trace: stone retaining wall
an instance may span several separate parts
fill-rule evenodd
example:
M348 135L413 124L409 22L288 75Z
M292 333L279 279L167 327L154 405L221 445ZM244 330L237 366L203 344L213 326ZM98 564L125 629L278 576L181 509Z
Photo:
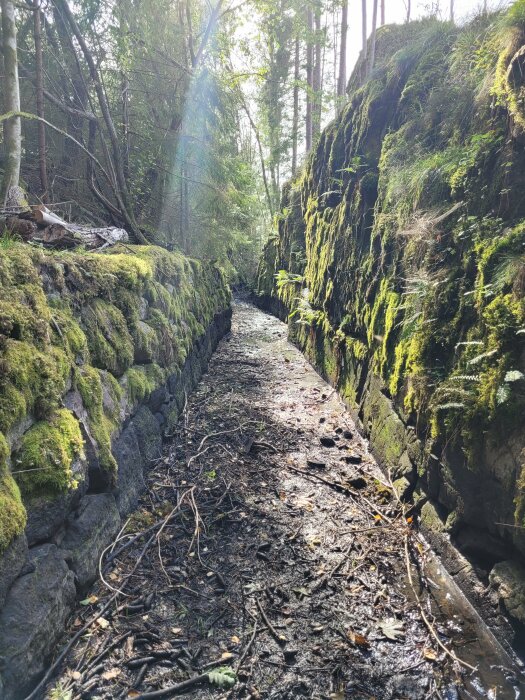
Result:
M112 450L118 465L118 480L115 488L99 491L95 485L93 491L88 478L80 492L47 501L42 509L28 512L28 528L10 546L0 560L0 649L2 669L0 684L0 697L7 700L23 697L43 672L62 634L66 620L79 598L97 578L99 557L118 532L124 517L134 509L145 486L145 475L161 453L164 430L183 409L185 395L193 389L206 369L210 358L220 339L230 328L231 310L227 309L217 314L188 357L181 372L173 375L128 417L119 433L113 437ZM65 397L65 405L76 405L78 398L70 394ZM91 463L88 456L86 470L97 469L97 462Z

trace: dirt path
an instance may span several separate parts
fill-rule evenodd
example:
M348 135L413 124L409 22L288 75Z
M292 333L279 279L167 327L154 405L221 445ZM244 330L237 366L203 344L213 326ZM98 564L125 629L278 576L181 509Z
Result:
M149 491L113 551L104 557L103 572L107 586L99 582L71 625L72 635L111 598L113 588L125 591L76 643L62 670L57 698L174 697L154 692L189 680L185 691L193 698L332 698L336 699L515 698L512 679L500 671L489 672L490 657L478 673L470 674L450 659L431 633L407 588L405 541L412 561L424 565L425 552L338 397L287 341L285 325L242 302L235 306L232 335L222 342L162 458L149 475ZM418 593L440 642L468 663L485 654L469 636L469 620L431 613L424 590Z

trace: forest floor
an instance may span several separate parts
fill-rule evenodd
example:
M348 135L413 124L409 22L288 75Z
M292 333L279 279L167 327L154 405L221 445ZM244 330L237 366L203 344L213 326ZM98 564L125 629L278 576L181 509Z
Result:
M287 342L286 325L243 302L235 303L232 333L221 343L162 456L148 475L148 488L140 507L102 561L103 576L79 608L69 630L70 639L102 610L103 614L76 641L52 686L56 698L168 698L186 692L191 698L307 698L353 700L490 698L500 700L517 697L511 675L493 667L493 658L474 637L472 622L446 605L424 570L429 556L404 507L398 502L386 476L379 469L337 394L320 378L296 348ZM476 673L460 662L478 666Z

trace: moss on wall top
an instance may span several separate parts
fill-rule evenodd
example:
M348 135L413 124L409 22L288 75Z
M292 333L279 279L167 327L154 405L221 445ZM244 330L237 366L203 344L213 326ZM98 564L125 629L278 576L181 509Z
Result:
M63 492L78 486L71 464L82 457L83 446L78 417L62 407L62 399L67 390L78 389L88 417L88 428L96 444L101 467L114 474L117 467L111 451L111 436L120 426L123 405L134 406L160 385L171 374L180 370L191 348L218 312L229 306L229 291L219 269L158 248L147 246L116 246L105 253L49 252L21 243L5 241L0 250L0 551L25 527L25 516L19 492L26 498Z
M504 440L523 431L525 402L525 138L525 0L519 0L508 11L481 17L460 28L433 19L379 29L376 66L368 77L360 61L349 83L348 106L323 133L302 172L284 191L278 234L270 239L259 268L259 293L279 297L291 310L292 332L304 347L312 346L314 358L336 382L347 353L379 375L405 422L413 425L435 452L463 463L455 474L459 503L470 496L462 492L461 469L496 471L486 460ZM521 527L525 516L522 493L525 482L518 459L513 473L505 481L506 496L497 489L487 499L487 524L495 530L493 501L501 497L506 516ZM333 353L313 342L314 329L328 337L341 367L335 370ZM355 388L345 387L346 394L355 396Z

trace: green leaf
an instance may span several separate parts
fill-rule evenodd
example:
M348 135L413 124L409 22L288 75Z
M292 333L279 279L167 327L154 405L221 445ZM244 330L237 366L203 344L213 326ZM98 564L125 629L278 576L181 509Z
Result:
M219 687L220 688L230 688L234 686L237 680L235 672L231 668L223 666L215 669L207 674L210 683Z

